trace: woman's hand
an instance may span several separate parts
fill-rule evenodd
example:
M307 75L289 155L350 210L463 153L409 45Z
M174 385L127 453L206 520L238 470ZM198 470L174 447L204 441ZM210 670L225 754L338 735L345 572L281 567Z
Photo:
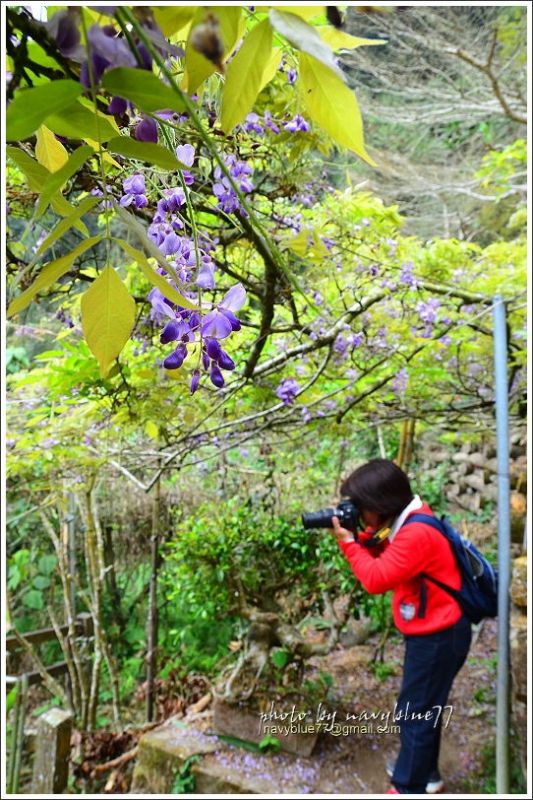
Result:
M338 518L335 516L332 517L333 530L338 542L344 542L355 541L354 534L346 529L341 527Z

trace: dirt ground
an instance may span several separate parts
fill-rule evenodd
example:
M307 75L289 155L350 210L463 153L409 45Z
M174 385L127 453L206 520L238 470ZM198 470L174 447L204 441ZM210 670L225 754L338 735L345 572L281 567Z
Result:
M207 761L224 777L241 776L254 791L262 793L335 794L381 794L391 787L384 764L398 752L399 733L387 730L378 732L375 721L372 730L335 736L326 732L321 733L312 755L306 758L293 756L282 752L271 754L253 754L240 747L225 744L220 751L207 757ZM494 743L496 621L486 620L474 640L466 663L456 678L448 701L453 707L447 726L443 728L440 766L446 793L462 795L487 791L478 776L483 772L482 754ZM383 665L394 669L394 674L385 675L381 667L382 680L375 675L381 668L372 669L371 660L375 645L371 639L366 645L338 649L324 657L315 659L312 663L315 670L329 673L334 679L332 705L338 709L336 719L339 724L356 724L351 721L345 722L347 711L353 714L393 711L400 685L404 647L402 637L396 636L387 643ZM207 709L194 724L194 734L202 740L206 734L213 742L212 712Z

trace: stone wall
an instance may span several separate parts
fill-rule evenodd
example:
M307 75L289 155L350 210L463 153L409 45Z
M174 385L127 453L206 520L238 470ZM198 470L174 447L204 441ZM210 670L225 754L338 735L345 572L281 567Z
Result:
M523 555L515 559L513 563L511 590L512 605L511 610L510 650L511 670L512 723L516 735L518 755L523 774L526 780L527 756L527 610L527 556Z

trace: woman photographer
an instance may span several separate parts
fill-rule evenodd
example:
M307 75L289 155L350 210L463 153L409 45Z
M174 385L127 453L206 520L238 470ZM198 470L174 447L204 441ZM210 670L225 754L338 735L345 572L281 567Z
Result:
M393 590L392 607L394 622L406 640L402 684L396 708L400 726L400 752L395 764L387 767L393 785L388 793L433 793L444 790L438 767L443 710L455 676L465 661L471 643L471 625L458 603L449 593L421 575L425 574L452 588L460 588L461 578L451 547L445 537L431 526L417 521L409 523L409 517L416 513L433 515L431 509L412 493L407 475L394 462L375 458L354 471L341 485L341 493L357 506L367 530L357 535L341 527L337 516L332 520L337 540L355 575L370 594L378 594Z

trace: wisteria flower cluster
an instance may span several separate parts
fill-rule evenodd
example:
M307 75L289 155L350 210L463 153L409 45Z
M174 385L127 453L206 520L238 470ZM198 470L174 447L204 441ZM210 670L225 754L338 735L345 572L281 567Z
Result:
M240 283L233 286L215 307L201 305L201 290L215 289L215 265L209 253L212 244L204 237L195 242L184 233L184 223L179 212L186 203L185 190L181 186L164 190L163 197L159 200L147 234L167 259L173 274L159 266L158 271L170 285L190 301L198 310L184 307L172 302L157 287L152 289L148 296L151 306L150 318L157 325L165 325L159 339L163 345L172 343L175 349L163 360L163 366L168 370L179 369L190 354L190 346L199 344L199 361L192 373L190 388L193 394L199 386L202 366L216 388L224 386L225 380L221 370L235 370L235 363L219 343L242 326L235 315L246 302L246 291ZM119 202L124 206L134 204L139 208L146 204L144 177L137 173L123 181L124 194ZM196 150L191 144L177 146L176 153L182 164L193 167ZM243 173L241 186L248 174L232 156L227 162ZM186 169L183 173L186 185L192 185L195 177Z

